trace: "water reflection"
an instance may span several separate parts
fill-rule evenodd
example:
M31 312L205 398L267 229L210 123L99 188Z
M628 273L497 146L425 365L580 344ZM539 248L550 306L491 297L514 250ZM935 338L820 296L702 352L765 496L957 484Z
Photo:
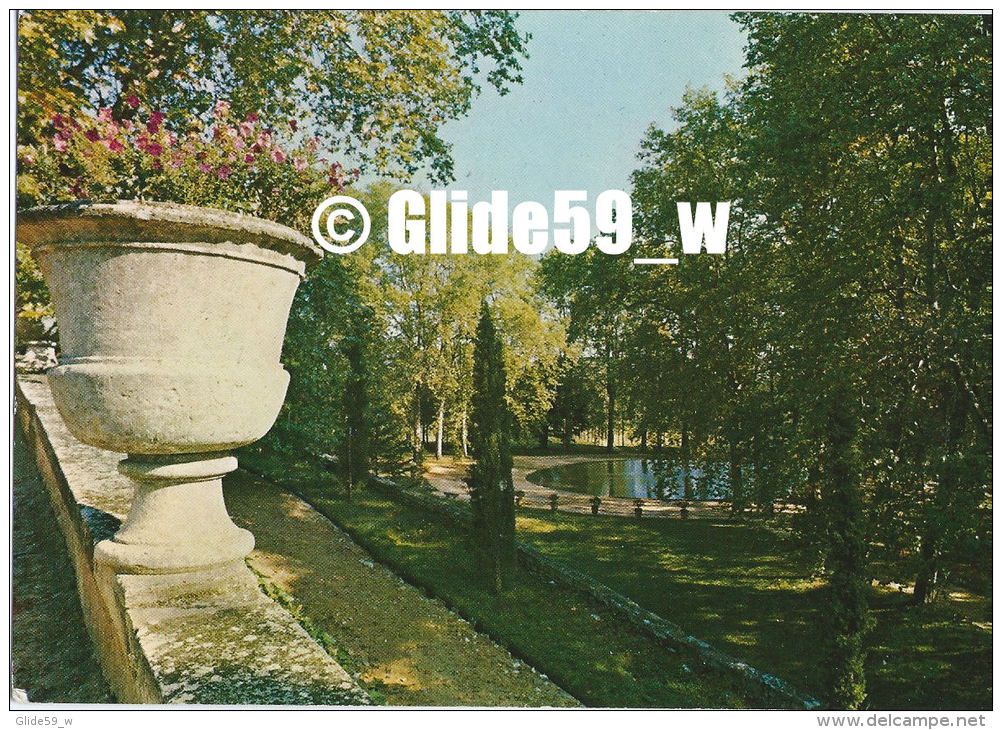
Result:
M668 500L685 498L685 470L678 462L660 459L611 459L572 463L543 469L530 473L527 477L533 484L590 495ZM702 462L697 465L690 465L688 472L690 492L689 499L710 500L727 498L729 483L727 465L723 462Z

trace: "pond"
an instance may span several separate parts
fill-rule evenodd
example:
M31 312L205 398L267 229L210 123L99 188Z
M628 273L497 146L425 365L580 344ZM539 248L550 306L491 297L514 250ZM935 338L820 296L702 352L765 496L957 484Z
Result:
M684 473L681 465L674 461L631 458L576 462L542 469L526 475L529 481L540 486L597 496L670 500L683 498ZM690 464L689 472L693 495L695 500L715 500L727 497L728 482L727 465L722 462L703 462L699 465Z

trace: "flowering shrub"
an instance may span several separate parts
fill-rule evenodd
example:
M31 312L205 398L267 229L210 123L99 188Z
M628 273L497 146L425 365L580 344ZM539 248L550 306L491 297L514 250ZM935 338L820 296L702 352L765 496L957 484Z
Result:
M317 139L302 132L294 119L283 123L280 130L265 126L255 113L242 120L232 118L228 102L217 102L212 123L206 127L194 120L183 136L165 127L163 112L144 110L134 94L125 100L133 112L130 118L114 118L109 109L101 109L96 116L73 118L57 114L51 119L52 138L33 146L18 146L18 207L82 199L105 202L123 199L166 201L205 206L256 215L307 231L315 205L358 177L358 170L346 171L341 165L319 156Z

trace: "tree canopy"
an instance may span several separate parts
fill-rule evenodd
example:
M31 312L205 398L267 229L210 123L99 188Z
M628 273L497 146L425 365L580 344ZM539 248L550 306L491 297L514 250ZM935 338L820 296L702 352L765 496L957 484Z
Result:
M294 119L316 132L328 150L366 169L406 178L425 167L438 180L452 179L450 148L438 135L442 124L467 112L482 80L504 94L511 84L521 82L520 67L528 38L515 28L516 14L507 11L279 10L204 11L200 10L34 10L21 12L18 23L18 74L19 128L22 140L30 144L56 112L69 115L110 106L117 115L128 115L130 96L167 113L167 123L184 128L195 119L207 119L218 99L228 100L239 118L252 113L274 120Z

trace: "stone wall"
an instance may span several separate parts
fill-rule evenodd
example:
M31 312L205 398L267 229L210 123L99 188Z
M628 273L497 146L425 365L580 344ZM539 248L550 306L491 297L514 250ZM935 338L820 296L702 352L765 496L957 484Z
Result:
M316 644L294 618L260 591L255 578L244 566L161 575L147 574L116 574L94 560L94 544L113 535L132 502L133 484L116 470L121 455L86 446L70 436L53 403L45 377L18 374L16 385L16 417L19 431L38 464L73 566L87 628L94 642L104 674L119 701L129 703L369 705L368 696L332 657Z

